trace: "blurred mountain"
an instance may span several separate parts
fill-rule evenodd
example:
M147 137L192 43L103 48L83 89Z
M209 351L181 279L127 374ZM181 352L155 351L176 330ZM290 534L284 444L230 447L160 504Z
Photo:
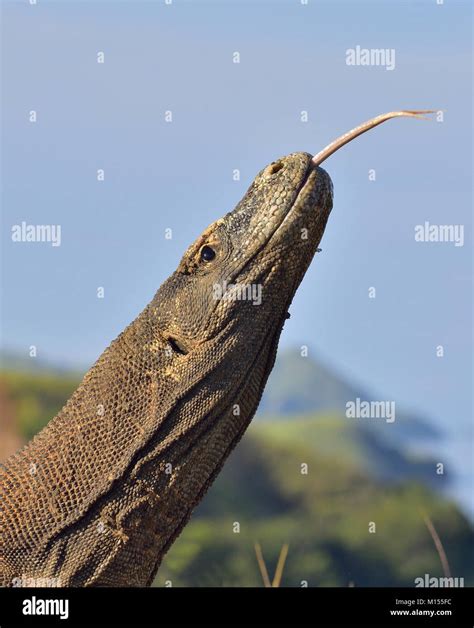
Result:
M3 397L0 397L0 426L3 432L8 414L14 413L16 429L22 442L29 440L54 417L77 387L81 379L76 373L65 373L37 368L33 371L11 370L1 372L0 385L4 392ZM7 415L7 407L10 408ZM11 426L11 419L8 424Z
M289 551L281 586L414 586L416 578L426 573L439 577L443 576L440 560L424 521L427 514L433 522L446 550L453 576L464 577L466 587L474 583L474 568L470 556L474 538L473 529L458 508L450 501L438 495L407 474L403 480L388 483L366 466L367 451L351 439L357 436L345 422L330 416L316 416L252 424L179 538L165 557L155 580L157 586L226 586L262 586L253 546L256 541L261 543L271 577L282 545L288 542ZM392 464L388 459L386 469Z
M438 475L435 459L412 452L410 445L421 437L428 439L438 435L426 421L398 412L395 424L375 419L349 419L344 415L347 400L372 399L367 393L318 363L293 351L280 353L257 417L162 564L154 585L162 586L169 580L176 586L257 586L261 584L253 545L260 540L271 571L283 543L290 545L282 586L349 586L414 586L414 579L427 573L442 577L439 558L423 519L425 514L432 519L444 545L454 576L465 578L465 585L474 583L473 565L470 556L474 531L458 507L439 491L446 482L447 474ZM81 373L39 361L17 359L14 355L4 360L0 383L0 429L4 442L14 448L37 433L60 409L81 380ZM0 451L3 457L13 452Z
M280 420L296 415L322 413L336 413L345 417L347 402L354 401L358 398L364 401L391 401L387 396L375 396L368 389L353 382L349 382L324 364L308 356L303 357L298 349L290 349L279 353L259 407L258 416L259 420ZM380 419L351 419L357 422L361 430L386 442L395 443L410 448L415 448L421 442L425 445L427 441L439 439L441 435L440 430L426 419L405 411L396 404L396 419L392 424Z
M390 482L408 480L415 480L438 490L443 490L448 479L447 469L441 476L436 473L436 462L430 455L411 453L394 443L388 444L375 430L369 429L340 415L324 413L314 415L296 415L289 418L276 420L268 424L256 424L255 430L258 435L264 428L267 435L271 429L272 443L293 443L297 446L305 447L313 456L331 457L342 461L350 468L358 472L369 476L380 482Z
M79 369L73 368L69 365L61 364L43 359L26 357L14 351L2 350L0 354L0 389L3 393L0 397L0 427L2 432L12 432L14 423L18 437L13 441L16 447L1 447L2 458L7 457L19 447L18 443L22 444L30 439L54 417L77 387L82 379L84 373ZM14 421L7 418L14 414Z
M375 398L359 386L351 384L322 364L309 357L302 357L298 350L292 349L279 353L257 413L256 422L272 421L274 435L287 433L290 425L294 425L293 436L309 442L320 452L344 457L346 461L357 459L359 467L381 479L390 480L412 477L438 487L446 480L446 474L433 478L433 461L416 454L416 443L423 439L424 443L440 437L439 432L426 420L396 410L396 420L391 424L382 419L350 419L345 416L346 403L358 398L369 401ZM15 352L2 352L1 357L4 392L15 406L19 433L27 441L58 412L82 379L82 372L36 358L19 357ZM302 428L300 418L305 416L314 419Z
M279 351L275 365L271 374L258 411L261 416L268 415L285 417L290 415L331 411L340 412L345 412L346 401L358 397L368 399L367 392L359 387L353 386L320 362L316 362L312 357L303 357L297 348Z
M55 374L59 376L70 376L78 378L82 378L88 367L84 368L79 368L75 362L60 362L38 357L29 357L14 350L2 348L0 352L0 368L5 372L38 372Z

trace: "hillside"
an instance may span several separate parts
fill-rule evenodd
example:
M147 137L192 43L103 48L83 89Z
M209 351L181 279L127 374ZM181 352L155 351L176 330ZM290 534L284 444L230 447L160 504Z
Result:
M398 420L393 424L353 421L344 416L345 401L356 396L371 399L323 366L290 351L279 356L258 415L163 563L154 585L162 586L170 579L174 586L249 586L261 584L254 552L254 541L260 541L271 571L283 543L289 543L290 547L282 585L299 587L304 580L311 586L364 586L413 585L414 578L424 574L441 575L440 562L423 519L425 513L432 519L445 546L454 576L464 577L466 585L474 582L470 555L474 531L459 509L438 491L447 476L436 475L434 459L416 457L409 446L419 434L436 435L427 422L405 415L405 427L396 432ZM0 426L6 449L0 453L5 456L38 431L62 406L80 381L80 374L37 363L34 369L28 369L28 362L17 360L0 377ZM233 531L235 522L241 524L239 533Z
M347 402L358 398L365 401L388 400L386 394L377 397L370 389L353 381L349 381L322 362L310 357L303 357L298 349L290 349L279 353L259 407L258 416L260 420L270 419L277 420L303 414L330 413L345 414ZM442 436L439 429L427 419L408 412L397 404L396 409L396 420L390 424L378 419L360 422L360 428L391 444L396 443L404 447L415 448L419 442L434 441Z
M282 586L300 586L303 580L312 586L414 586L414 578L425 573L442 577L439 558L423 519L424 514L429 515L443 541L454 574L474 584L474 570L469 556L474 538L472 528L456 506L414 481L406 481L388 484L365 472L348 442L343 445L349 456L344 456L332 437L344 435L339 431L327 430L319 417L304 417L294 420L253 425L226 465L179 539L167 555L155 581L155 586L164 586L170 579L174 586L257 586L261 584L254 552L254 541L261 542L270 570L274 568L281 546L289 542L289 551ZM308 464L308 475L300 473L302 463ZM233 533L234 522L240 523L240 533ZM375 525L375 532L368 531L372 521ZM331 449L322 453L329 444Z

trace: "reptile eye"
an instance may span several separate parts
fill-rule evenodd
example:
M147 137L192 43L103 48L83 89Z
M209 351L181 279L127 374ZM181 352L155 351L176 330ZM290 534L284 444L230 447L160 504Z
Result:
M215 258L216 254L214 250L210 247L206 245L201 250L200 257L201 261L208 262L212 261Z

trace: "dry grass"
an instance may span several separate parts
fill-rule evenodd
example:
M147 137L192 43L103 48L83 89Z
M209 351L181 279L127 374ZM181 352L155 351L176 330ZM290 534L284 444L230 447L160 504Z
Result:
M451 578L451 573L450 566L441 540L433 523L428 515L424 514L423 518L432 538L440 559L443 570L445 576Z
M264 586L268 588L276 588L280 586L284 568L289 548L288 544L284 544L281 549L278 560L273 581L270 581L268 570L263 555L261 547L259 543L254 543L255 551Z
M280 586L284 568L289 548L288 544L284 544L281 549L278 560L273 581L270 580L269 574L260 544L257 541L254 545L257 561L261 575L264 587L269 588L276 588ZM443 545L439 535L431 519L428 515L423 513L423 518L426 526L431 536L436 549L439 556L443 571L445 576L451 578L451 571L448 559ZM347 586L354 587L355 583L351 580Z

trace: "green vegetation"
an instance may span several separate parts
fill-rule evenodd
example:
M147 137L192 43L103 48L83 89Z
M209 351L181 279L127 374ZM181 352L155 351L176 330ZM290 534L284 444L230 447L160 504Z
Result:
M19 431L26 441L28 440L47 424L50 419L57 414L79 383L77 375L59 375L55 373L8 371L1 374L0 382L7 389L9 397L15 408L15 417Z
M424 512L431 517L444 544L454 576L464 577L466 586L474 582L474 571L469 556L473 540L472 529L457 507L416 482L383 482L368 474L362 459L352 450L350 429L345 430L341 421L333 417L337 427L332 429L330 418L304 417L278 423L269 422L251 426L192 519L166 557L155 581L155 586L164 586L169 579L176 586L262 586L254 551L255 540L261 543L271 571L275 565L282 545L288 542L290 547L281 586L302 586L303 580L312 586L414 586L414 578L427 574L443 576L439 558L423 519ZM240 523L240 533L233 533L234 522ZM301 473L301 464L308 464L308 474ZM375 523L375 532L369 532L371 522ZM327 448L328 455L321 454Z
M414 458L407 454L399 439L390 440L392 426L384 427L383 434L346 419L338 408L305 410L287 417L283 410L270 414L267 408L279 406L273 402L263 406L267 413L263 421L257 417L179 538L166 556L154 585L163 586L170 580L174 586L262 586L254 549L255 541L261 543L271 578L282 544L289 543L289 550L281 586L350 586L414 586L414 579L427 573L433 576L443 576L439 557L423 519L425 513L431 518L444 545L453 576L464 577L465 586L474 585L474 571L471 558L474 531L458 508L432 489L441 488L442 477L437 476L434 461ZM7 410L0 412L0 422L13 412L13 422L24 440L31 438L58 412L81 380L76 373L60 373L40 368L34 372L14 369L3 374L1 380ZM275 398L282 368L288 380L291 372L277 362L276 379L269 381L268 398ZM300 379L285 382L288 399L299 397L294 391L300 386ZM315 385L307 369L305 377L312 396ZM333 396L342 399L346 393L333 387ZM234 533L236 521L240 526L240 533Z
M283 420L287 417L306 414L336 413L344 415L347 402L358 398L369 401L375 398L372 393L353 381L349 383L345 378L322 363L310 357L302 357L300 351L293 348L279 353L259 407L259 418L263 420L269 417L273 420ZM376 435L379 440L384 440L391 445L395 444L405 447L417 441L426 442L440 437L440 431L429 420L400 409L397 403L396 421L391 424L378 420L359 423L360 430ZM377 396L379 400L385 396Z

